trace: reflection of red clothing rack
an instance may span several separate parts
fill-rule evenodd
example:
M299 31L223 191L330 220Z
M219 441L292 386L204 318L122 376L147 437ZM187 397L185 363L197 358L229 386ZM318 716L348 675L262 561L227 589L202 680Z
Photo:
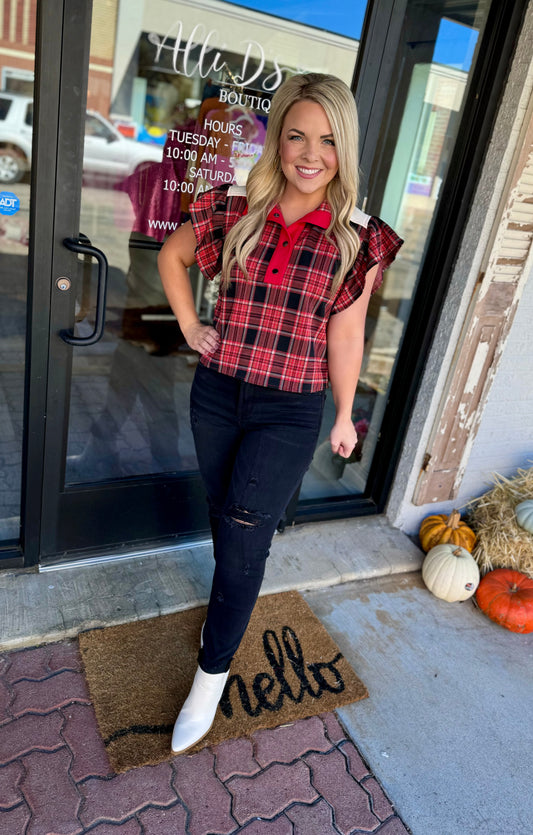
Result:
M180 131L199 134L219 140L217 146L205 158L201 146L190 146L191 150L197 151L197 159L187 161L182 152L177 159L167 155L167 149L175 148L177 143L168 133L163 152L162 163L150 163L139 169L119 183L116 188L128 193L134 212L134 220L131 232L140 233L161 242L187 218L190 203L194 200L196 188L192 191L179 189L182 183L191 182L196 187L200 182L199 178L192 179L187 177L189 166L193 165L198 169L234 175L235 171L232 161L234 140L262 147L265 134L265 123L252 112L238 107L225 107L216 97L205 100L202 104L197 122L191 119L179 127ZM228 131L206 129L205 121L216 122L228 127ZM207 189L220 183L207 177L202 182ZM165 188L165 181L176 183L177 188ZM230 130L229 126L238 126L242 129L238 133ZM185 143L179 146L182 151L190 147Z
M202 128L205 122L208 113L213 110L219 110L223 113L225 109L224 105L220 102L217 96L216 96L205 99L202 103L199 111L198 118L198 125Z
M186 180L187 162L182 158L175 159L167 156L167 148L175 145L168 136L163 151L163 159L161 163L150 163L139 169L119 183L116 188L127 193L131 201L135 218L131 232L141 233L162 242L173 229L164 226L165 222L174 223L176 229L185 219L182 214L181 191L163 188L166 180L180 183ZM196 124L192 119L181 127L184 131L193 131ZM164 228L156 228L153 221L160 221Z
M194 129L196 133L208 137L213 137L220 140L214 153L216 157L216 162L201 161L201 156L194 163L195 167L213 170L231 170L229 163L230 149L224 146L227 141L227 134L204 128L206 120L216 120L226 124L230 120L226 106L219 101L218 96L207 98L202 102ZM181 210L188 213L189 204L195 200L198 181L189 179L195 187L192 193L184 192L181 197ZM208 183L208 187L215 184ZM219 160L222 155L223 161Z

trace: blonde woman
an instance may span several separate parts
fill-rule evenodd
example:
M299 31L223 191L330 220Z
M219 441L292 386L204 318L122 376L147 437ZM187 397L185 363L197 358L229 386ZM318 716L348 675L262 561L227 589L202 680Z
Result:
M241 641L259 593L273 534L289 501L310 464L319 433L327 385L331 387L336 416L330 435L331 451L349 457L358 439L350 416L363 353L365 319L370 295L380 286L382 271L391 263L402 242L384 222L356 210L358 176L357 117L353 96L343 81L329 75L309 74L292 77L274 94L262 156L250 174L246 188L221 186L203 194L190 208L191 220L170 236L159 253L159 268L166 293L189 346L201 353L191 393L191 420L200 470L206 488L214 546L215 570L197 669L191 691L176 721L172 742L173 753L185 752L209 731L227 678L230 662ZM187 269L195 261L207 279L223 274L212 327L201 323L197 315Z

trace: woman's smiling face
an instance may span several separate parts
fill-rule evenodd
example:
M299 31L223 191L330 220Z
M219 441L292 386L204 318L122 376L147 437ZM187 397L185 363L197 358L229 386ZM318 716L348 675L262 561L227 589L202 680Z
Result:
M322 106L315 102L307 100L296 102L288 111L283 122L279 144L281 166L287 182L284 197L292 199L303 199L309 204L313 202L318 206L325 198L327 186L335 176L338 170L337 156L331 127L327 116Z

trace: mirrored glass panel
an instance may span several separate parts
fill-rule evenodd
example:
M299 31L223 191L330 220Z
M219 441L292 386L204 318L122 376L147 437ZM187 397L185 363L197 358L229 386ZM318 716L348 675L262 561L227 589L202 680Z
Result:
M366 2L340 2L333 10L314 0L306 4L287 2L173 2L169 0L131 0L120 2L94 0L84 153L80 232L108 257L109 271L105 335L95 346L74 349L65 482L75 484L164 473L186 473L197 468L189 425L188 398L198 356L188 348L166 301L157 270L157 251L166 237L189 217L189 204L201 192L219 183L244 183L251 168L261 154L272 94L284 78L297 72L313 70L338 74L350 85L354 71ZM95 265L82 255L79 262L76 335L91 333L95 312ZM218 291L193 267L191 273L198 313L203 321L210 323Z
M433 220L457 138L467 88L475 65L480 38L490 4L487 0L464 3L453 0L409 0L392 77L393 83L387 94L387 105L372 172L365 172L370 187L364 211L381 217L406 240L396 260L386 273L382 289L371 298L366 324L364 358L353 410L353 420L357 428L359 441L348 463L330 452L327 436L334 409L329 398L321 437L309 472L304 479L301 495L303 499L364 493L379 435L389 389L406 323L411 313L413 296L433 224Z
M184 474L197 468L188 417L188 395L198 356L189 349L166 302L157 270L157 251L166 237L189 217L189 205L199 193L220 183L245 183L250 170L261 154L272 94L286 76L305 70L329 71L352 83L366 3L343 3L327 11L314 0L307 4L247 2L144 0L112 3L94 0L80 232L106 254L110 265L105 335L96 346L75 349L71 392L66 483L76 484L165 473ZM360 440L349 462L331 454L328 438L334 411L329 395L322 430L312 464L303 482L300 497L303 501L364 494L379 435L389 388L441 190L457 138L463 106L489 4L488 0L460 3L451 0L409 0L398 50L373 172L365 172L370 186L365 211L385 219L407 241L372 301L366 323L364 360L352 414ZM83 336L93 328L96 266L80 257L76 332ZM204 322L211 322L218 291L194 267L190 271L198 313Z
M0 340L0 495L0 543L5 544L19 540L20 524L21 471L22 449L27 281L30 192L30 170L32 145L35 29L34 7L19 1L3 5L0 17Z

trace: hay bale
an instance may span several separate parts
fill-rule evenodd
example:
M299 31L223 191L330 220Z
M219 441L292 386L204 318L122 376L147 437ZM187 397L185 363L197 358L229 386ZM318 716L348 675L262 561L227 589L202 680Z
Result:
M512 568L522 572L533 579L533 536L520 527L516 520L515 508L522 501L533 498L533 469L517 469L517 475L510 479L494 473L495 488L469 504L468 520L478 538L472 553L483 575L494 568Z

